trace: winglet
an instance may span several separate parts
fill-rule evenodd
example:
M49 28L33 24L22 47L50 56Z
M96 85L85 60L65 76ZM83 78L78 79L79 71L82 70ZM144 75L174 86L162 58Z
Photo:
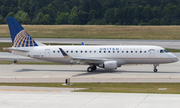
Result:
M81 44L82 46L86 46L85 45L82 41Z
M61 52L64 57L73 58L67 54L62 48L59 48Z

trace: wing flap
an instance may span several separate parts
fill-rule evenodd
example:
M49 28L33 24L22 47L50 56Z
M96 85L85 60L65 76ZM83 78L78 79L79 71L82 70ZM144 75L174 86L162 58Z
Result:
M104 62L104 61L108 61L108 59L103 59L89 58L71 58L71 63L84 64L100 64Z

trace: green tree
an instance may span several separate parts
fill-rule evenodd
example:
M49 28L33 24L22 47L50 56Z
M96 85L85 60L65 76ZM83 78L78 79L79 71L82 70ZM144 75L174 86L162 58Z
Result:
M138 20L134 19L133 22L134 25L138 25L139 21L138 23Z
M90 20L87 24L88 25L92 25L96 24L97 20L95 19Z
M160 22L161 25L168 25L169 23L169 21L167 17L163 17Z
M88 12L85 11L79 7L75 6L71 9L71 13L74 13L78 16L79 24L87 24L87 23L89 20L88 16L89 18L89 16Z
M79 12L79 7L78 9L75 5L71 10L71 12L69 16L69 24L79 24L79 18L77 12Z
M148 22L148 25L160 25L160 22L158 18L155 18L151 20Z
M147 25L147 23L142 21L141 19L141 22L138 24L142 26L143 25Z
M1 15L0 18L0 24L5 24L5 20Z
M48 25L51 24L51 18L49 14L45 14L42 18L42 22L44 25Z
M178 19L173 21L172 20L171 25L180 25L180 20Z
M32 24L43 24L42 21L42 17L44 16L42 12L39 12L36 17L32 20Z
M164 7L164 11L165 15L169 20L169 22L174 22L172 21L176 20L175 14L177 7L177 6L170 3L168 3L167 6Z
M78 15L75 13L71 13L69 16L69 24L79 24L79 22Z
M7 9L7 7L3 5L1 6L0 7L2 17L6 17L6 16L8 13L6 7Z
M151 11L151 7L148 3L145 8L144 6L144 8L142 12L142 16L143 15L145 21L147 21L151 20L152 15Z
M14 16L20 23L25 24L30 24L31 22L31 20L28 14L28 13L25 12L20 10L20 11L17 12Z
M66 13L62 12L61 14L59 11L56 19L56 24L68 24L68 20L69 14L67 11Z
M13 12L9 12L7 16L5 17L14 17L14 13Z
M110 9L107 9L104 15L105 21L106 19L106 24L112 23L116 23L114 21L114 7L113 9L109 8Z

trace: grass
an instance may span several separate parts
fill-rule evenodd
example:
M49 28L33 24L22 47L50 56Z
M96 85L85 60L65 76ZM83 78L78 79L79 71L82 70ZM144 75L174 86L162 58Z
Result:
M168 50L170 52L180 52L180 49L172 49L166 48L166 50Z
M86 39L149 39L158 40L156 39L163 40L180 40L180 26L126 26L106 25L23 25L23 26L30 35L34 38L67 38ZM10 38L10 35L9 30L7 25L0 25L0 38Z
M12 43L0 43L0 52L5 52L3 49L3 47L12 47Z
M180 94L180 83L73 83L73 85L69 86L62 86L62 83L0 83L0 86L25 86L42 87L60 87L77 88L89 88L85 90L80 90L75 92L103 92L120 93L152 93L169 94ZM157 90L160 88L167 88L167 90Z

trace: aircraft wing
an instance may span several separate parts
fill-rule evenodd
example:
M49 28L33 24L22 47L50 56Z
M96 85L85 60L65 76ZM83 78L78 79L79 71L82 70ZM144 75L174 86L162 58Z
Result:
M84 64L100 64L104 62L105 61L110 61L107 59L103 59L89 58L71 58L71 63Z

